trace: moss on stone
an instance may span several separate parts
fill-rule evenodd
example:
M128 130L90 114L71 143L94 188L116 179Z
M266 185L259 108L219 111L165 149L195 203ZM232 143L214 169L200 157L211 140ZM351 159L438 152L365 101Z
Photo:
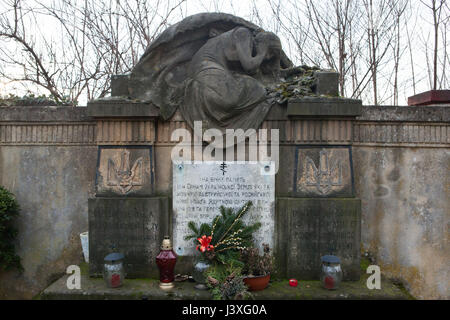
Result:
M89 264L85 262L82 262L79 264L81 275L87 275L85 276L89 275Z
M361 257L360 265L361 267L361 271L364 275L366 273L367 269L370 265L370 263L369 259L365 257Z
M201 299L206 300L213 299L209 291L198 290L194 289L195 283L186 281L175 283L175 289L164 291L159 288L159 280L154 278L136 279L126 279L123 286L117 289L106 288L102 278L89 278L85 273L82 277L82 290L69 290L66 285L67 275L62 277L54 283L41 294L34 297L34 299L68 299L72 300L83 299L127 299L136 300L147 299L151 300L164 299L177 299L184 300ZM406 290L386 279L382 278L382 290L369 290L365 284L369 275L364 274L359 281L343 281L339 289L330 291L323 288L320 281L299 281L298 287L290 287L288 279L272 280L266 290L252 292L252 299L291 300L304 299L308 300L317 299L414 299ZM86 265L82 268L87 269Z
M416 298L412 295L411 294L405 287L403 284L395 284L398 289L406 296L407 296L408 301L409 300L416 300Z

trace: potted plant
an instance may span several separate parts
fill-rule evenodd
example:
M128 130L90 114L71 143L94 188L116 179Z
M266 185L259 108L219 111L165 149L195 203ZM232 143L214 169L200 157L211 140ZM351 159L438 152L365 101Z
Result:
M267 287L270 280L270 274L273 268L273 257L270 252L270 248L268 244L263 244L263 256L259 255L259 248L246 248L241 251L241 259L245 264L243 270L243 274L245 274L244 283L248 286L250 291L256 291L265 289Z

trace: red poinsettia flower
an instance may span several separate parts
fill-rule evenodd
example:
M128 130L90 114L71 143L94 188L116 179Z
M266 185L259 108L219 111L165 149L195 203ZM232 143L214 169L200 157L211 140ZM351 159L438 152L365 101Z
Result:
M202 252L208 251L212 251L214 248L214 246L210 245L212 238L213 237L204 235L203 236L197 239L199 241L200 245L197 245L196 250L200 250Z

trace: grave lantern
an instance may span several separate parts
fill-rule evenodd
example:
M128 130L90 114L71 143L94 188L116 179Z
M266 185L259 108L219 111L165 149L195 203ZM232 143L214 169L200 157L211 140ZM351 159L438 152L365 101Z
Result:
M161 248L160 252L156 258L156 263L159 269L160 273L160 285L159 285L161 289L170 289L174 287L174 270L177 259L177 257L173 250L172 245L170 238L167 235L162 242Z
M340 259L336 256L332 255L326 255L321 257L322 264L321 277L321 281L324 288L331 290L337 289L338 288L342 278L342 272L340 263Z
M124 255L121 253L112 253L107 255L104 259L104 264L103 277L107 287L112 288L116 288L122 286L125 275L123 264Z

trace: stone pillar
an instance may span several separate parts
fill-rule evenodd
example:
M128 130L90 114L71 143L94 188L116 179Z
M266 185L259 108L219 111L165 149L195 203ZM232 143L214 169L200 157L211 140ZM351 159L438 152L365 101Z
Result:
M169 200L167 196L157 196L155 190L155 156L154 143L156 135L156 119L159 115L158 110L150 105L136 102L122 97L114 97L93 101L88 104L88 114L96 119L96 140L98 147L97 165L95 181L96 196L88 200L89 216L89 272L91 276L101 276L104 257L113 250L125 254L124 264L128 278L157 277L158 272L155 260L163 237L169 234Z
M361 203L355 196L352 156L352 127L354 118L360 114L361 101L341 98L310 97L289 101L285 115L288 119L289 128L281 128L280 169L277 176L276 225L278 267L282 276L307 280L320 279L320 256L328 254L337 255L341 260L345 280L358 280L360 275ZM278 118L273 112L272 117Z

